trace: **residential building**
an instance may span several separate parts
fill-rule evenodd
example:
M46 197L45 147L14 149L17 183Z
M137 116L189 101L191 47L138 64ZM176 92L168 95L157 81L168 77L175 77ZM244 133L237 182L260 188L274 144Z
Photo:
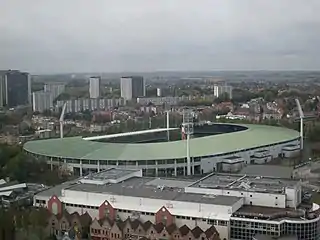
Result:
M157 97L161 97L162 95L162 93L161 88L157 88Z
M56 105L55 107L57 111L62 107L65 102L67 103L66 111L64 112L69 113L75 113L84 111L89 110L89 111L102 110L113 108L126 105L125 104L125 102L123 98L114 99L96 98L89 98L84 99L76 99L64 101L57 101Z
M100 92L101 78L99 77L90 77L89 82L89 92L90 98L95 99L100 97Z
M51 92L39 91L32 93L32 106L33 112L39 112L41 113L45 111L45 110L49 110L53 108L53 102L54 98Z
M38 216L46 220L43 231L45 237L55 236L59 239L77 239L89 238L93 240L118 240L125 239L148 240L170 239L175 240L221 240L221 239L217 230L214 226L210 226L208 229L204 230L197 226L190 228L186 225L179 227L173 222L169 225L164 222L153 223L150 221L142 221L139 219L129 217L123 220L119 219L110 219L108 215L98 218L92 219L90 215L86 212L79 214L77 211L70 214L67 210L62 210L61 213L55 214L48 209L42 208L38 208L36 209L32 209L30 214Z
M218 98L222 96L223 94L227 94L230 99L232 99L232 90L233 90L232 86L230 86L226 84L215 84L214 87L214 96Z
M200 240L220 240L219 234L214 226L212 226L205 231L204 231L198 226L191 229L186 225L179 227L174 223L170 225L166 225L165 223L161 222L154 224L150 221L142 222L138 219L127 218L125 221L119 219L115 221L110 220L108 217L105 217L101 219L94 219L90 226L90 233L91 239L96 240L111 239L109 240L126 239L158 239L187 240L191 239Z
M46 110L51 110L54 108L54 104L53 104L56 98L65 91L65 85L60 83L49 83L44 85L44 90L42 91L33 92L32 95L32 103L33 111L42 113Z
M29 73L23 72L16 70L8 70L6 71L0 71L0 106L6 106L12 108L18 106L31 104L31 79Z
M53 100L55 100L58 96L64 92L65 92L65 84L61 83L49 83L44 85L44 92L50 92L52 95Z
M64 236L68 236L72 239L82 239L82 236L88 235L90 230L90 225L92 221L91 217L87 212L80 214L76 212L70 214L66 211L63 211L59 214L54 214L51 212L48 214L47 225L45 229L46 236L54 235L58 237Z
M165 105L173 106L177 105L181 102L185 102L192 101L197 99L202 100L209 100L207 101L213 100L213 95L205 95L200 97L196 96L193 96L189 95L191 96L177 96L157 97L138 97L137 99L137 103L139 103L141 105L147 105L151 103L152 104L156 106Z
M127 77L123 77L120 79L121 97L125 99L126 101L134 99L140 97L144 97L146 93L145 86L145 82L143 77L141 76L131 76Z

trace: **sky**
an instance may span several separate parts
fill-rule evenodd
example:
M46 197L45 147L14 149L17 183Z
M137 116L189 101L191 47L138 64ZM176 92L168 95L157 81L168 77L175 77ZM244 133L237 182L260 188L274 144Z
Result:
M35 73L90 72L160 71L249 70L320 70L320 0L314 0L0 0L0 69L18 69Z

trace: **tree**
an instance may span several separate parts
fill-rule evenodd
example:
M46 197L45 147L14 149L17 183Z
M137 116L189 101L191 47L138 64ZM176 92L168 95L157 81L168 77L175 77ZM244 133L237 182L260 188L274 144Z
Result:
M276 94L272 91L269 90L265 92L263 96L264 100L268 102L271 102L275 100L277 96L277 94Z
M29 167L25 157L25 154L22 152L10 159L6 166L6 170L7 174L10 178L10 179L14 179L20 182L22 182L26 180L28 175L28 167Z
M54 235L52 235L48 237L44 240L57 240L57 237Z
M0 240L15 239L14 235L15 231L13 217L10 213L10 212L3 209L0 209Z

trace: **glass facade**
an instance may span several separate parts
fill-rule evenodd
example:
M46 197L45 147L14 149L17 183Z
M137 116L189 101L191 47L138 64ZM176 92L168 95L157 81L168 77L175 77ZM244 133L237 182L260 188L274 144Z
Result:
M18 71L8 71L6 76L7 76L5 84L6 84L6 105L9 107L13 107L21 105L25 105L29 103L29 77L27 73L23 73Z
M256 235L267 235L271 237L279 237L291 235L296 236L300 239L307 240L312 240L319 239L320 235L319 234L319 220L311 221L302 221L296 222L288 220L289 221L282 221L278 223L269 223L256 221L252 221L230 220L230 228L231 226L230 233L231 239L241 239L245 240L252 239Z

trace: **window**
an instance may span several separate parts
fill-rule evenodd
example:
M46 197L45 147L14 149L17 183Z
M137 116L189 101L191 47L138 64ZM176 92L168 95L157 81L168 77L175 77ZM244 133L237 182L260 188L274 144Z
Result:
M162 218L162 222L165 226L167 223L167 216L163 216Z
M51 208L53 214L57 215L58 213L58 204L55 202L53 202Z
M249 196L252 197L252 195Z
M228 222L227 221L219 220L218 223L219 226L227 226Z
M108 217L110 213L110 212L109 208L106 208L105 211L105 216Z

